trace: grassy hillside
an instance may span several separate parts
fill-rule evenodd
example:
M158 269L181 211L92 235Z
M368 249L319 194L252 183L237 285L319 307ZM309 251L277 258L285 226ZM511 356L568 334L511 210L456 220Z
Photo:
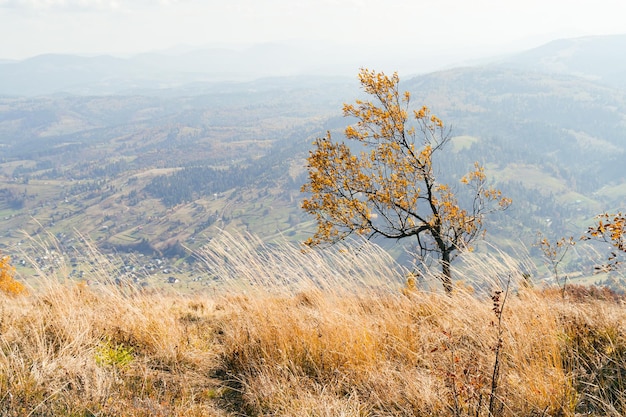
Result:
M624 303L615 293L572 287L564 294L520 277L520 261L506 257L476 258L451 296L427 290L434 276L414 287L405 285L405 272L377 247L365 245L355 252L304 253L290 244L267 245L249 236L223 236L199 252L207 276L218 277L205 292L143 291L113 284L116 268L110 258L102 257L88 284L68 279L61 264L56 273L50 272L28 296L0 298L0 413L5 416L233 416L237 415L322 416L425 416L527 416L622 415L626 410ZM472 282L482 282L482 287L473 289Z

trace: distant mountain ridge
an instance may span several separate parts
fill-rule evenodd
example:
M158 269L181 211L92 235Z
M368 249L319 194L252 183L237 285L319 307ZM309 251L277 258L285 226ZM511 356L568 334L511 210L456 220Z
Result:
M574 75L621 88L626 88L626 34L621 35L594 36L555 40L537 48L532 49L501 60L497 63L503 66L548 73L556 73Z
M193 50L143 53L127 58L108 56L88 56L45 54L19 61L0 60L0 96L32 96L65 93L83 95L133 94L141 91L177 88L192 84L230 81L235 82L248 81L261 78L308 75L315 76L354 76L361 66L387 72L399 71L401 75L428 73L443 68L450 68L454 62L464 62L469 56L436 56L419 48L397 51L381 46L357 47L326 43L267 43L241 48L210 47ZM492 58L491 62L501 66L533 71L568 74L583 77L626 89L626 34L556 40L539 47L505 57Z
M279 77L305 75L320 76L354 76L361 66L381 66L383 61L394 62L394 58L383 48L351 48L346 46L321 44L285 44L271 43L255 45L244 49L209 48L179 53L145 53L126 58L107 56L87 57L83 56L50 54L42 55L20 61L0 61L0 95L31 96L64 93L85 95L104 94L132 94L137 91L151 89L175 88L194 83L234 81L247 81L267 77Z

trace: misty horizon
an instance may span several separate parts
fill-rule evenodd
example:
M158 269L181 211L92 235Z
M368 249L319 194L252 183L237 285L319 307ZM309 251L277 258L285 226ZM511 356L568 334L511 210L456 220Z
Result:
M270 77L316 76L349 78L354 81L360 68L367 68L388 73L398 72L405 79L424 74L459 67L492 64L509 60L522 56L538 54L538 58L525 60L524 66L530 69L534 66L544 66L543 70L560 72L569 65L567 61L589 48L594 49L598 43L602 48L623 49L626 35L613 35L557 39L534 47L486 52L470 49L459 52L434 51L428 52L409 47L397 50L390 50L384 46L367 47L320 41L269 42L247 45L198 48L188 47L172 48L157 52L148 52L125 57L106 55L45 54L18 61L0 61L0 95L35 95L65 92L75 94L112 94L140 91L170 89L198 83L247 82ZM621 72L622 64L612 50L604 53L612 61L605 63L607 70ZM552 48L562 48L558 58L550 58Z

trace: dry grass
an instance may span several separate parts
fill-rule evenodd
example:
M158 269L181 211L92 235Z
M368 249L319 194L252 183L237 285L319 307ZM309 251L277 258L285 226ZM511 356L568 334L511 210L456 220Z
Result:
M252 237L224 237L214 241L199 255L207 264L207 273L220 278L209 292L192 296L160 292L132 292L109 285L92 287L65 279L61 273L51 275L26 297L0 298L0 414L4 416L220 416L255 415L308 416L484 416L491 415L524 416L623 415L626 410L626 311L619 297L601 297L577 288L565 300L559 291L542 291L516 286L520 265L501 255L463 262L468 281L450 296L434 291L417 290L401 291L405 272L396 266L385 253L369 245L335 254L303 253L290 245L264 245ZM504 288L510 279L511 287L499 321L491 296ZM104 283L110 266L102 260L99 281ZM470 289L473 281L488 283L483 292ZM500 372L493 377L496 358Z

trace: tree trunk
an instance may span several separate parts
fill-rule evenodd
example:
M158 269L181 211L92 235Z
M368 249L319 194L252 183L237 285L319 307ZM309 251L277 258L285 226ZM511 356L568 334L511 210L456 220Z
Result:
M451 293L453 288L452 284L450 264L451 260L449 255L451 254L449 250L443 250L441 254L442 256L442 271L441 278L443 286L447 294Z

